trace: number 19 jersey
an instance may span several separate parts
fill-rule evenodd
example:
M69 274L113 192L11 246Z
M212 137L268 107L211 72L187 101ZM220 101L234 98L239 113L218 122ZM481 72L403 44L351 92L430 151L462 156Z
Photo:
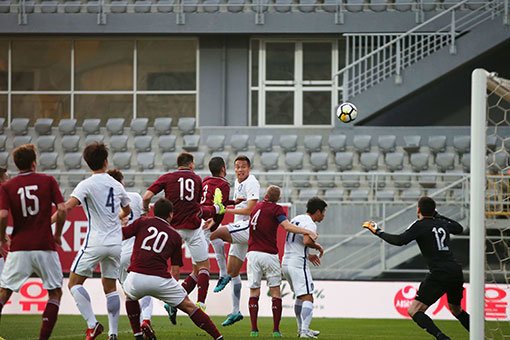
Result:
M93 175L79 183L77 187L72 191L71 197L78 199L83 207L88 220L88 227L87 236L84 242L84 246L109 245L120 245L122 241L122 234L120 220L118 216L121 206L125 207L129 205L130 199L122 184L106 173L93 174Z

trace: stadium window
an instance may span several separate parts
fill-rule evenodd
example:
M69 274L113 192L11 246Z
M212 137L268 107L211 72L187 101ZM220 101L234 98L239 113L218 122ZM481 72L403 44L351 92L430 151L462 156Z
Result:
M133 90L133 56L134 40L107 40L79 40L75 41L75 58L74 62L75 78L75 91L112 91Z
M8 51L9 45L8 41L4 41L0 40L0 92L9 90L8 89Z
M267 91L265 100L266 104L265 111L266 115L265 119L267 124L274 125L294 125L294 91Z
M258 91L251 91L251 113L252 111L251 118L251 126L258 126Z
M303 125L326 125L330 124L331 120L331 91L303 91Z
M75 99L74 118L77 119L79 126L83 121L84 119L91 118L99 118L106 121L106 118L123 118L129 122L133 116L133 95L101 94L81 94L79 95L75 95Z
M7 119L8 117L8 98L7 94L0 94L0 118L4 118Z
M172 117L176 125L179 118L186 117L195 117L196 107L196 94L177 94L169 95L157 94L155 95L137 95L137 117L149 118L150 124L152 124L155 118L162 117Z
M332 54L332 43L303 43L303 80L307 80L311 81L316 80L323 80L327 81L331 80Z
M31 124L35 123L37 118L45 118L62 119L70 117L70 95L46 94L13 94L11 99L12 111L11 118L28 118L31 120Z

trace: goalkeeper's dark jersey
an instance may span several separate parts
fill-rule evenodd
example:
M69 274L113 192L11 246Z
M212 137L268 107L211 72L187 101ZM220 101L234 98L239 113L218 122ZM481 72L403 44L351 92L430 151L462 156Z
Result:
M459 234L463 231L463 227L457 222L437 214L435 218L425 218L416 221L408 227L406 231L399 235L394 235L382 232L378 236L391 244L399 246L407 244L414 240L416 240L431 272L439 271L446 272L457 272L462 270L461 266L457 262L454 257L449 245L450 239L450 234Z

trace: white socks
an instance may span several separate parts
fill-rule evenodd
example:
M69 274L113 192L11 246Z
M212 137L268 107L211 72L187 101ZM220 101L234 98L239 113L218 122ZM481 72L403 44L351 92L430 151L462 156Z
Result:
M241 295L242 283L240 275L239 275L235 277L232 277L231 289L232 299L232 314L236 314L240 312L240 299Z
M108 313L109 329L109 335L115 334L116 336L118 333L118 328L120 309L120 300L118 292L115 291L110 293L106 294L107 308Z
M300 328L304 331L308 330L312 319L313 313L313 303L310 301L303 301L302 306L301 316L302 322L302 328Z
M297 327L297 328L299 332L302 328L302 321L301 317L302 307L303 302L301 299L297 298L296 298L294 307L295 317L296 315Z
M225 277L228 275L227 270L226 258L225 251L224 241L221 239L215 239L210 241L210 242L214 249L220 273L219 272L220 277Z
M89 329L95 327L97 321L93 312L89 294L82 285L76 285L71 287L70 291L80 312L87 323Z
M151 296L146 296L141 299L140 300L141 312L141 316L143 320L151 320L153 308L153 301Z

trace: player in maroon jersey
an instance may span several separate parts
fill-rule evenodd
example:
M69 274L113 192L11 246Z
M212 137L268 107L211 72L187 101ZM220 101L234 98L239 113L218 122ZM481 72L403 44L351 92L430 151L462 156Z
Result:
M204 178L202 186L202 197L200 202L202 211L202 219L207 220L212 217L213 219L212 223L205 228L208 230L213 231L217 229L224 217L224 211L217 211L214 200L214 196L216 192L216 189L219 189L222 195L222 206L224 207L230 203L234 203L229 201L230 191L230 183L225 179L226 173L226 165L224 159L221 157L212 157L209 162L208 166L212 176Z
M34 144L24 144L14 150L13 159L20 173L0 187L0 248L9 243L6 236L6 229L10 210L13 220L13 231L11 237L9 251L0 282L0 312L9 299L13 291L18 292L34 271L43 280L43 288L48 290L49 298L42 316L43 319L39 339L49 339L58 316L59 305L62 294L61 288L63 275L57 249L62 244L61 236L66 216L65 203L56 181L53 177L35 172L37 163L36 158L36 150ZM57 207L57 214L55 234L52 233L51 225L52 207L54 203Z
M140 326L140 308L138 300L144 296L153 296L187 313L195 324L212 336L216 340L224 339L207 315L189 299L185 290L173 277L179 277L179 268L182 264L181 236L170 224L173 214L172 202L164 198L160 198L154 205L154 217L142 217L123 229L124 240L136 236L130 265L128 269L129 273L124 284L126 296L126 309L136 340L149 339L156 339L150 327L145 328ZM167 259L171 259L171 275L168 271Z
M201 227L201 216L200 202L202 195L202 179L193 172L194 168L194 157L191 153L183 152L177 157L178 170L163 175L154 182L147 190L143 197L144 210L148 211L151 198L162 190L165 192L165 197L171 201L173 205L175 213L172 226L177 230L188 247L190 251L192 259L195 265L193 271L186 280L194 280L198 286L198 303L201 308L205 308L205 301L209 285L209 274L210 266L209 262L208 245L203 231Z
M280 200L281 189L277 186L271 184L266 191L265 200L256 204L250 216L250 232L248 244L247 264L248 284L250 289L249 308L252 327L251 337L258 337L257 316L258 318L258 303L260 292L261 279L265 275L272 299L273 323L273 337L282 337L279 328L282 310L282 305L280 288L281 280L281 268L278 255L277 238L277 229L280 224L286 231L298 234L309 235L314 241L318 235L313 231L298 227L290 223L282 207L276 203Z
M0 166L0 185L6 182L9 178L6 167ZM6 249L2 249L4 250L0 250L0 278L2 273L5 261L3 254L5 251L6 253Z

